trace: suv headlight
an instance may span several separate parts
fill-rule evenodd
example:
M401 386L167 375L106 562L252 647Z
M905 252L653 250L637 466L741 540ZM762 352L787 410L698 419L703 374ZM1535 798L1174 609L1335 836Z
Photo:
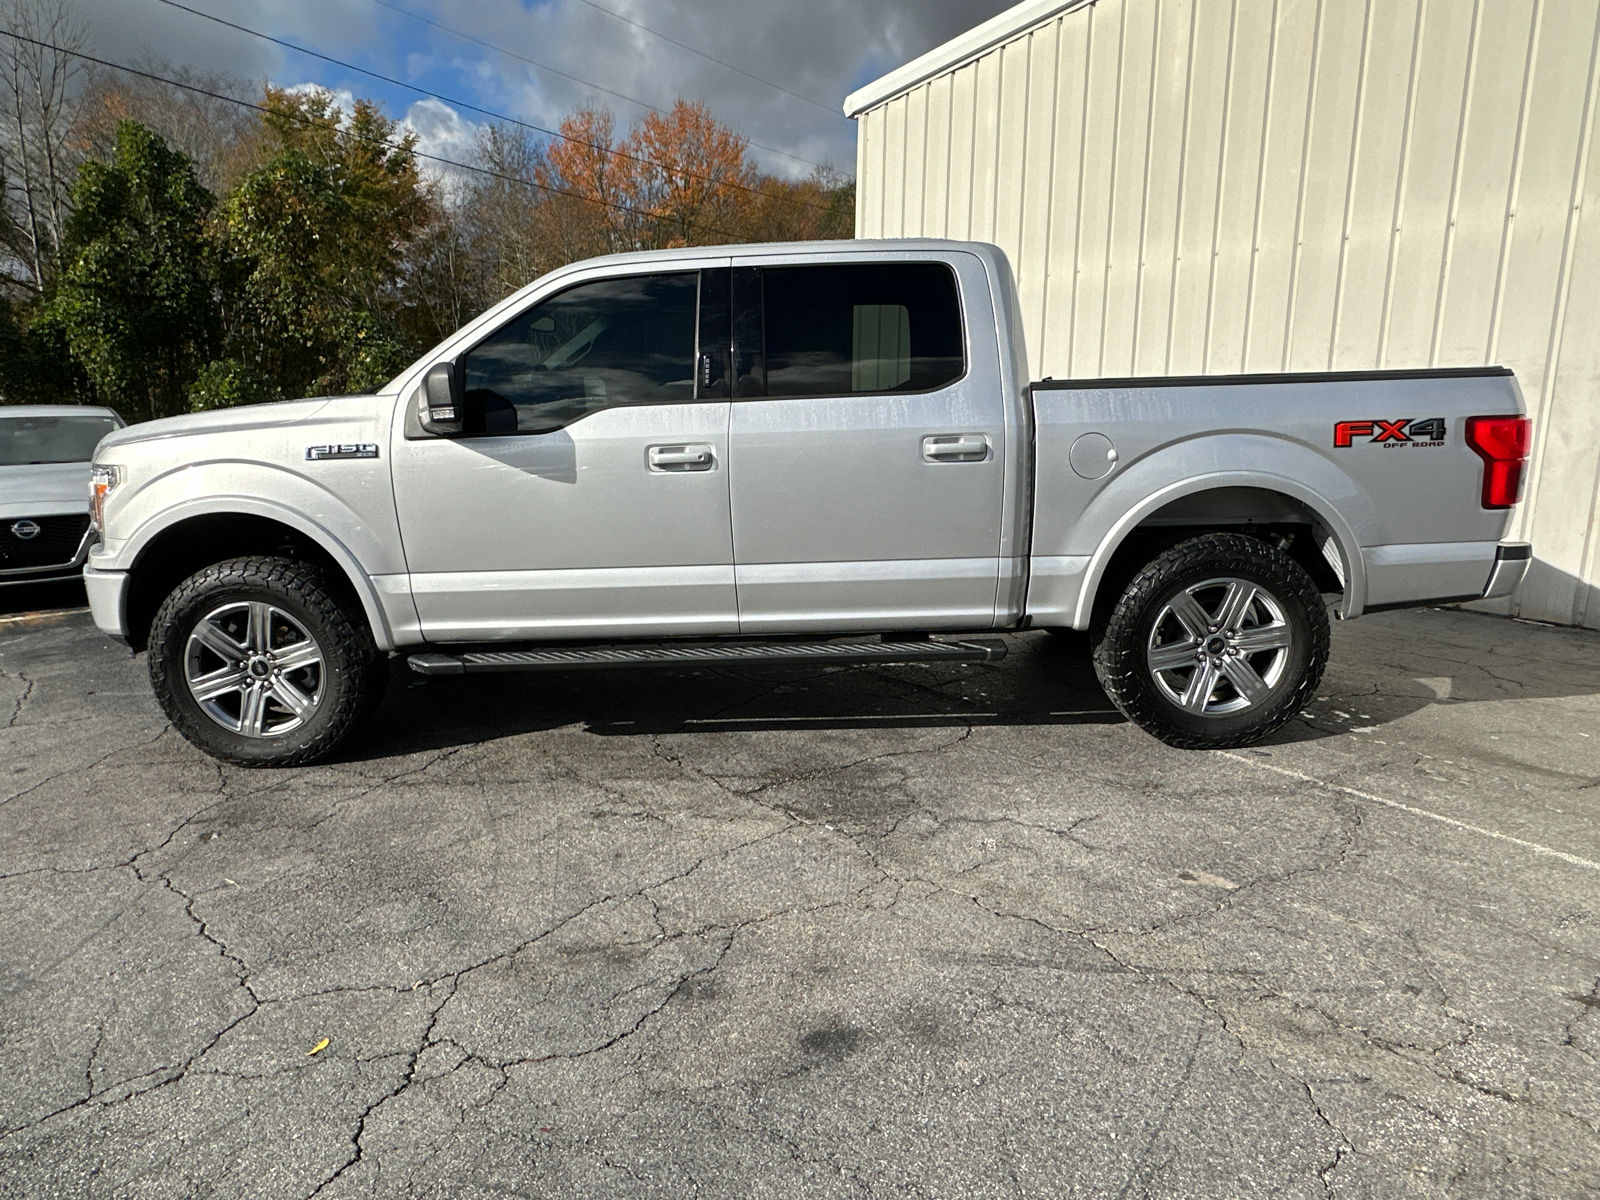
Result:
M89 482L89 494L92 528L98 533L104 533L104 506L106 499L121 481L121 468L109 465L97 465L92 467Z

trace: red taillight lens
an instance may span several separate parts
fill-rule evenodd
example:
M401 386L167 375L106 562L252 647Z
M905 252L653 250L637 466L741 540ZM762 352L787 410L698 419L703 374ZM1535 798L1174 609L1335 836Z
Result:
M1488 509L1510 508L1520 500L1524 465L1528 455L1530 423L1525 416L1469 417L1465 428L1467 444L1486 462L1482 492L1482 506Z

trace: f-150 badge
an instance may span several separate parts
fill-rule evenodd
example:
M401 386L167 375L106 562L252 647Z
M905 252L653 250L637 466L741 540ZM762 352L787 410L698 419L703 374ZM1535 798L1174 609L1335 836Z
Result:
M317 461L351 459L375 459L379 457L379 447L373 443L359 443L355 444L342 444L320 445L307 447L305 456L308 461Z
M1411 419L1402 418L1394 421L1380 419L1337 422L1334 431L1334 444L1336 448L1349 448L1359 439L1374 444L1388 445L1435 446L1444 444L1446 425L1444 418Z

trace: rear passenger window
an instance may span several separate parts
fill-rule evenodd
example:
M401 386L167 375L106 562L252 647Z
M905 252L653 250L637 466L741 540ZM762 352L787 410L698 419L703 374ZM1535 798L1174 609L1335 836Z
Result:
M464 432L471 434L537 433L555 430L597 410L621 406L693 401L698 272L607 279L573 287L520 314L476 346L465 356Z
M940 263L910 263L855 266L782 267L762 269L766 395L770 397L818 397L868 393L921 392L936 389L961 377L965 372L964 341L954 271Z

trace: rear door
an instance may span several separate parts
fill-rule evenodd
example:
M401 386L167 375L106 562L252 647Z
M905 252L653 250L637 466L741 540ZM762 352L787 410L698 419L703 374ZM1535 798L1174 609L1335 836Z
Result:
M424 634L433 640L484 640L734 633L737 627L727 471L727 274L727 266L605 278L576 284L517 313L458 358L464 389L465 435L451 439L396 435L392 444L395 497L414 597ZM697 325L708 327L705 369L697 372Z
M809 264L778 259L733 267L735 381L729 440L731 503L741 631L748 633L991 627L995 620L1005 456L1005 419L992 321L975 333L964 318L962 296L979 293L971 312L988 313L988 288L980 261L955 253L946 261L911 258Z

